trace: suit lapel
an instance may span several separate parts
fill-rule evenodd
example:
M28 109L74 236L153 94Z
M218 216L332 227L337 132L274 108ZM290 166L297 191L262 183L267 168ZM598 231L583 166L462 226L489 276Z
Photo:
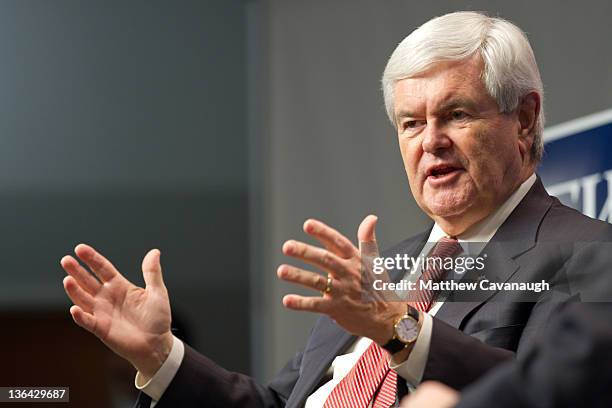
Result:
M356 340L356 336L352 335L344 330L330 319L326 317L322 317L310 338L316 341L308 344L308 348L304 351L303 364L300 370L300 375L289 399L286 404L287 408L302 406L324 376L335 357L347 349Z
M408 242L404 241L404 245L400 245L385 251L380 255L385 258L389 256L393 257L397 254L403 255L404 254L415 257L419 255L422 249L427 242L429 236L431 231L431 226L429 229L411 238ZM389 279L393 282L398 282L405 276L406 270L400 269L389 271Z
M536 246L537 233L544 217L552 205L553 200L546 191L539 177L523 199L500 227L497 232L483 250L482 254L488 254L484 274L490 281L502 283L508 281L521 267L516 259ZM436 316L452 326L461 329L462 322L470 312L485 302L497 292L493 291L481 291L475 293L472 298L479 301L462 302L452 298L441 307ZM463 278L471 281L476 281L478 276L468 274Z
M467 315L494 295L495 291L483 291L479 289L470 293L468 301L463 301L451 294L440 309L436 314L436 318L441 320L454 327L461 329L461 324ZM488 256L486 264L486 269L481 273L493 282L505 282L519 269L519 265L512 259L503 254L497 254L493 255L486 251ZM479 276L465 276L462 280L478 282ZM479 299L476 301L470 301L473 299Z

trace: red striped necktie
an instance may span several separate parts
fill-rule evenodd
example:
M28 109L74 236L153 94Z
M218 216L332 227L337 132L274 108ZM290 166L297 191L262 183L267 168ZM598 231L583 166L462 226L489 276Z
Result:
M372 401L372 408L388 408L395 404L397 389L397 373L389 368L389 354L376 343L372 342L349 373L336 385L325 402L323 408L367 408ZM462 250L456 238L443 237L436 244L428 256L442 258L455 256ZM416 294L417 301L409 303L418 310L425 312L430 309L437 294L434 290L423 290ZM427 267L418 280L431 280L435 282L441 281L446 275L448 271L438 267L440 263L430 262Z
M450 270L443 268L445 258L453 257L460 253L462 249L458 241L454 238L446 237L442 237L427 256L430 261L434 258L440 258L443 262L427 262L427 267L420 276L419 281L431 281L434 283L442 281ZM415 298L415 301L410 302L411 306L420 311L429 311L439 291L429 290L419 290L410 298Z

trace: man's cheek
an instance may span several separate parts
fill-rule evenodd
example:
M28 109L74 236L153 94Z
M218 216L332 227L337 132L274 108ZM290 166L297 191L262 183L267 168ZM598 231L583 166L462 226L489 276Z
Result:
M416 178L414 173L411 171L407 171L409 185L411 192L415 195L420 195L421 190L422 192L422 187L418 182Z
M410 156L407 152L403 151L402 157L406 173L408 178L411 185L418 179L418 160L413 157L415 156Z

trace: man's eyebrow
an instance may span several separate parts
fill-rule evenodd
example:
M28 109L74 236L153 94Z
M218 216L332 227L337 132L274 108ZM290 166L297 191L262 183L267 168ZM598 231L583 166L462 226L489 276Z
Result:
M464 98L453 98L448 100L441 103L435 110L435 114L439 115L458 108L465 108L471 111L478 111L477 104L473 100ZM419 117L416 113L410 110L402 109L396 113L396 118L415 117Z
M477 104L473 101L469 99L461 98L453 98L444 102L436 108L436 113L444 113L454 109L461 108L465 108L472 111L477 111Z
M402 109L396 115L397 118L411 117L415 117L416 116L414 112L408 110Z

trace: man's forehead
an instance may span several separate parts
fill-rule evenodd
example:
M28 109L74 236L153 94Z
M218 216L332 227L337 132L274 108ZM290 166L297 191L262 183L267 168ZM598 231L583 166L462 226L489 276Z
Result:
M412 84L408 82L400 83L398 81L394 95L396 111L407 108L413 109L428 106L434 106L439 108L465 104L469 102L473 103L475 99L478 99L478 93L486 91L484 89L476 91L472 85L467 82L455 84L442 84L439 86L432 86L431 84L421 83Z
M417 107L418 105L429 104L438 105L449 104L477 98L479 94L487 94L481 78L482 67L467 61L455 61L439 63L423 73L415 76L397 81L394 85L394 99L396 111L409 106Z

